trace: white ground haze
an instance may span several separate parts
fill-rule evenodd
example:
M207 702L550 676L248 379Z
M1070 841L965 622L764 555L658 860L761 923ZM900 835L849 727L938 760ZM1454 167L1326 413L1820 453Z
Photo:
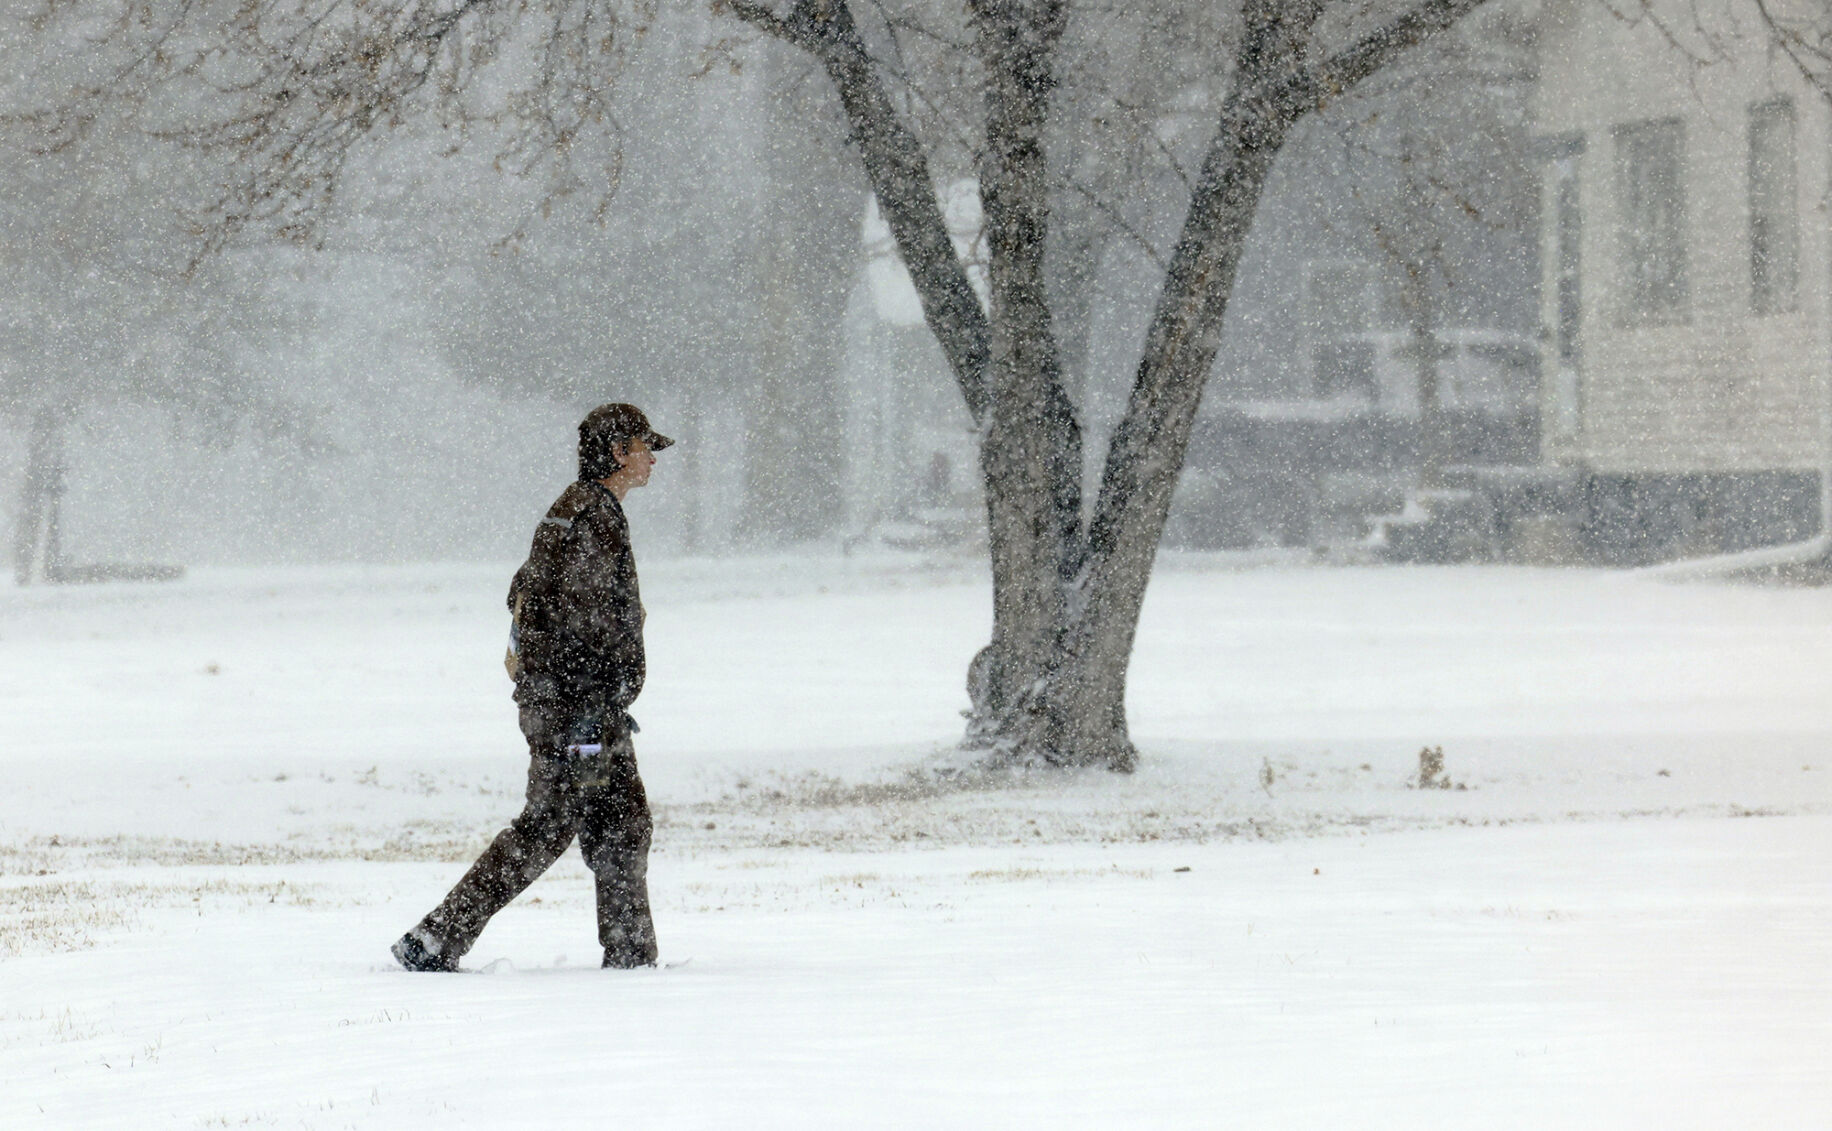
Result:
M208 570L173 585L0 589L0 1127L1212 1127L1819 1127L1832 1122L1832 591L1653 582L1591 570L1255 568L1172 556L1153 582L1129 698L1142 771L996 779L955 773L964 668L990 623L984 576L967 564L887 558L644 563L652 670L637 748L658 820L652 891L667 970L597 971L588 877L574 850L492 925L457 976L406 974L385 952L519 806L525 763L501 666L508 565ZM1423 744L1442 745L1455 790L1409 789Z

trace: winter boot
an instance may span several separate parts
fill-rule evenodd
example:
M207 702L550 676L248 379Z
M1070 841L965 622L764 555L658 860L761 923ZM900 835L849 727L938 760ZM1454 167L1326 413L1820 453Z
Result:
M443 947L439 940L431 938L417 928L404 935L391 946L391 952L401 966L410 971L421 972L456 972L459 968L456 958L443 954Z
M652 952L632 952L628 950L616 950L606 949L602 964L602 969L632 969L657 966L657 956Z

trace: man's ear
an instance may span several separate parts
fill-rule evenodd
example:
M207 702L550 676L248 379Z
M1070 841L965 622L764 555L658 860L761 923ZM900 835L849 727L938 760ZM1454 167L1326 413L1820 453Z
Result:
M627 441L621 442L613 441L610 448L613 457L620 468L627 464L630 454L630 447Z

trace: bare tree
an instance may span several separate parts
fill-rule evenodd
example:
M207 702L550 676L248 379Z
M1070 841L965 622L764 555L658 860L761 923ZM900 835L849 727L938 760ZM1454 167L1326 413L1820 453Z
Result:
M1042 266L1051 216L1043 144L1054 92L1056 51L1071 13L1065 0L974 0L969 25L983 74L978 171L989 260L990 302L982 310L946 235L925 153L887 91L887 78L846 2L803 0L788 8L733 0L735 14L819 58L835 85L871 183L979 429L995 588L995 633L970 675L975 713L969 737L1015 755L1061 764L1130 768L1136 759L1123 710L1126 674L1143 597L1248 232L1270 169L1295 124L1348 92L1411 47L1480 5L1481 0L1427 0L1369 14L1367 5L1246 0L1228 44L1214 45L1224 65L1219 109L1138 365L1127 410L1112 440L1092 511L1084 518L1080 495L1081 433L1066 391Z
M1142 602L1252 221L1273 164L1295 127L1485 0L1243 0L1237 5L1162 0L1130 9L1058 0L968 0L963 8L834 0L719 0L716 8L806 53L825 75L932 329L979 431L994 584L994 636L972 664L970 740L1010 758L1128 770L1136 763L1124 709L1127 671ZM234 174L204 212L210 247L249 227L309 239L357 146L383 129L431 114L455 140L481 135L519 169L546 175L547 199L582 190L603 197L615 183L615 161L587 170L581 158L617 152L608 94L653 12L645 0L266 0L46 0L50 13L79 16L108 47L101 79L49 104L39 128L78 135L108 100L140 100L148 127L187 147L230 155ZM1082 419L1064 380L1065 356L1047 260L1064 179L1074 176L1104 215L1123 218L1126 183L1048 160L1048 140L1078 128L1063 112L1127 112L1123 88L1150 84L1151 76L1104 75L1106 89L1065 91L1065 44L1100 42L1103 22L1128 19L1146 45L1207 74L1207 142L1187 173L1187 209L1164 262L1161 289L1091 506L1082 499ZM941 202L947 153L966 155L979 187L989 288L984 306L950 237ZM1180 25L1197 30L1194 41L1171 40Z
M13 557L17 582L101 579L133 572L72 565L62 552L60 507L67 473L82 457L65 435L87 410L121 404L158 407L195 430L218 439L245 426L291 446L314 451L323 445L311 416L251 362L297 324L298 304L273 279L255 279L234 256L217 257L187 275L179 270L191 251L191 240L167 233L164 219L184 178L161 146L118 121L89 123L83 147L67 146L15 119L0 119L0 279L8 299L0 313L0 418L22 422L28 435L27 462L15 515ZM4 60L13 79L0 85L0 109L17 106L32 71L11 51Z

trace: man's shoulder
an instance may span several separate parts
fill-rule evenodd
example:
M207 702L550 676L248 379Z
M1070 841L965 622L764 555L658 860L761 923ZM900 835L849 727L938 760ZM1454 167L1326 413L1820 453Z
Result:
M596 494L591 485L583 481L573 481L564 489L547 510L546 516L571 518L576 517L596 502Z
M575 481L566 487L548 508L542 520L544 524L565 526L595 510L600 508L603 497L608 497L608 492L603 492L597 485L582 481Z
M576 526L584 526L603 532L621 530L625 525L625 518L615 496L607 489L598 484L581 480L571 483L553 503L541 521L543 525L557 527L569 531Z

